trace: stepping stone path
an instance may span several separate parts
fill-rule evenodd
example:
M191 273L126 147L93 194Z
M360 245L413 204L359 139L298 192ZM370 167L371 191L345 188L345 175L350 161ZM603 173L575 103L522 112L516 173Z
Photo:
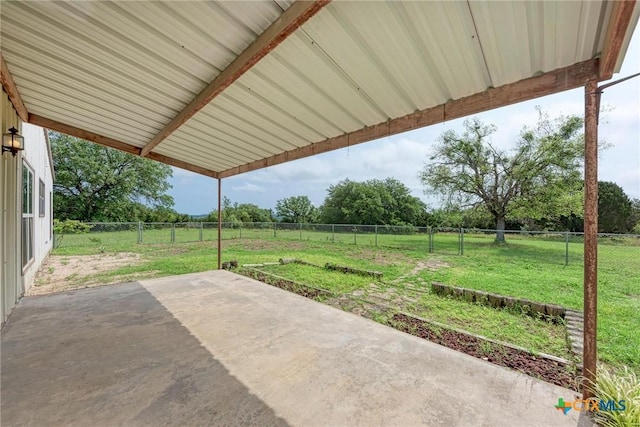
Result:
M351 293L345 294L326 302L330 305L338 307L346 305L349 300L367 300L370 304L361 301L362 307L367 307L378 304L382 306L391 306L398 309L406 309L412 304L417 302L422 294L430 292L429 285L426 280L417 276L419 272L426 269L431 271L435 271L440 268L445 267L449 265L436 259L424 261L418 261L415 267L410 271L383 286L375 283L370 283L368 288L363 290L358 290ZM361 309L354 310L360 314Z
M584 321L582 312L566 309L565 314L565 318L567 334L571 349L578 362L577 366L580 372L582 369L582 364L581 364L583 353L583 323Z

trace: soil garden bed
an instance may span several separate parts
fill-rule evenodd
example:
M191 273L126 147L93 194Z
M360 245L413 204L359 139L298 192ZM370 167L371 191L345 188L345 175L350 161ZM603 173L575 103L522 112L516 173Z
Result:
M522 350L519 350L494 343L489 343L479 338L455 331L436 327L426 322L401 313L393 314L389 324L399 330L484 360L522 372L530 376L564 387L576 390L576 383L574 377L566 366L561 363L548 360Z
M246 276L284 290L286 290L311 299L317 299L322 296L334 296L331 292L321 289L316 288L274 275L257 270L247 268L243 268L237 271L237 272Z

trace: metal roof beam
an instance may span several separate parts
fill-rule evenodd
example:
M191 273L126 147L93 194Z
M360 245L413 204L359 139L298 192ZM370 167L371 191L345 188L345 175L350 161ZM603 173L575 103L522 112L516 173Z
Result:
M28 122L28 112L23 102L19 92L6 63L4 57L0 51L0 79L3 89L7 94L18 115L23 122Z
M28 119L29 123L96 143L101 145L119 150L134 155L140 155L141 150L140 148L124 142L107 137L88 131L69 125L33 114L29 114ZM157 153L149 153L147 158L183 169L214 178L218 178L218 173L214 171Z
M543 96L583 86L586 82L598 78L598 59L593 59L495 88L490 88L482 92L419 111L384 122L312 144L226 170L219 173L219 178L223 178L306 157L342 148L446 121Z
M261 59L274 49L331 1L328 0L304 1L300 0L294 3L238 56L153 138L142 148L141 155L146 156L159 144L183 124L256 64Z
M603 50L600 57L600 69L599 67L600 80L609 80L613 75L624 40L626 34L632 18L634 9L636 4L636 0L622 0L620 1L614 1L606 32Z

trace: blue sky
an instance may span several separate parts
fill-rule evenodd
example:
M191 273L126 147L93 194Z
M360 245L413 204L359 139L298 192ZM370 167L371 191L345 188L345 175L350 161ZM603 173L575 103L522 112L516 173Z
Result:
M419 197L432 207L438 202L425 196L417 174L423 167L438 136L448 129L461 130L463 118L324 154L279 165L222 180L222 194L234 202L253 203L266 208L273 208L278 200L290 196L307 195L315 206L322 204L328 187L347 178L358 181L376 178L394 177L407 185L415 196ZM600 117L599 137L612 146L600 154L599 180L617 182L631 198L640 198L640 77L607 89L602 96L602 104L609 110ZM552 116L574 114L582 115L584 111L584 90L581 88L559 94L533 100L475 115L485 122L495 124L499 129L493 136L493 143L507 149L516 141L522 125L535 125L538 116L535 107L539 106ZM191 172L174 168L170 193L175 201L175 209L179 212L194 215L208 213L217 206L217 181ZM620 73L614 76L615 79L640 72L640 25L635 31Z

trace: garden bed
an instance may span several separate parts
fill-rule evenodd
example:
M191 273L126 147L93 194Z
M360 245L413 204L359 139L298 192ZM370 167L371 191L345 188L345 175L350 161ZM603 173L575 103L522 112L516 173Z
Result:
M279 276L248 268L243 268L238 270L238 273L278 288L312 299L317 299L322 296L334 296L331 292L293 281Z
M436 327L428 322L402 313L396 313L390 319L389 324L396 329L487 361L519 371L536 378L564 387L576 390L576 381L569 369L564 363L552 360L521 350L487 341L471 335L449 329Z

